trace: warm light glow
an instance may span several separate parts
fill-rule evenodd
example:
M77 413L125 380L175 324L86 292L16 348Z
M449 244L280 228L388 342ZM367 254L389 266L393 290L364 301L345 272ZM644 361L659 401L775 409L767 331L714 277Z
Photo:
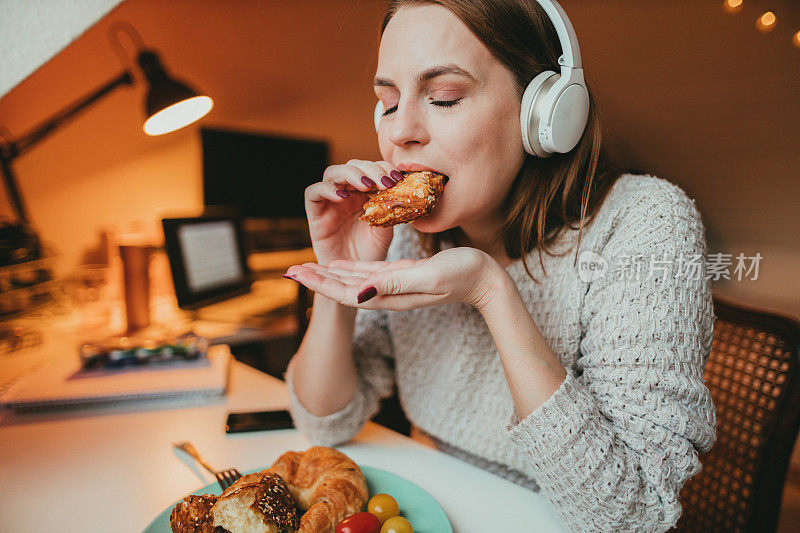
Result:
M800 31L797 31L799 32L795 33L792 39L792 43L795 47L800 48Z
M742 6L742 0L725 0L723 4L723 8L729 13L733 14L737 13L741 10Z
M207 96L197 96L174 104L160 111L148 119L144 125L144 132L149 135L160 135L174 131L190 124L198 120L210 112L213 106L213 100Z
M756 22L756 26L759 31L766 33L771 31L775 28L776 18L772 12L768 11L761 15Z

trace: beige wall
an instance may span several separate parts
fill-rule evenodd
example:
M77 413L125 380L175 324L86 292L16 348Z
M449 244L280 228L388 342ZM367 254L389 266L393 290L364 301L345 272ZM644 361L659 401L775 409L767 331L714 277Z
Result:
M800 27L800 11L792 1L746 2L745 10L734 17L724 13L718 1L675 0L659 2L563 0L580 37L588 79L600 103L610 141L626 163L675 182L696 199L708 229L709 252L763 254L758 280L717 282L715 292L752 304L800 316L800 279L795 270L800 258L800 187L798 183L800 124L800 50L789 46L789 36ZM138 28L147 44L159 50L168 69L215 97L216 107L203 124L330 139L334 161L379 157L370 117L374 100L370 86L383 2L348 0L289 1L127 0L0 100L0 124L18 136L49 115L118 73L122 68L105 34L111 21L126 19ZM151 139L141 133L142 87L118 90L16 162L20 185L41 234L59 251L64 271L93 258L100 227L138 220L155 223L157 211L199 208L201 197L198 127ZM759 34L752 24L760 9L770 7L779 17L778 29L770 35ZM0 197L0 213L7 212L6 199Z

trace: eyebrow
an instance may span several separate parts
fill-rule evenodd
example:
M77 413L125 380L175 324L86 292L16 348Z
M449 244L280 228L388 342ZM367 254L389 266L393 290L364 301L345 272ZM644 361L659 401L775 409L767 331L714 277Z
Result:
M438 65L429 68L419 73L416 77L416 81L419 85L438 76L446 74L458 74L469 78L474 81L475 79L471 74L457 65L451 63L451 64ZM395 87L394 82L388 78L376 76L374 80L374 86L382 86Z

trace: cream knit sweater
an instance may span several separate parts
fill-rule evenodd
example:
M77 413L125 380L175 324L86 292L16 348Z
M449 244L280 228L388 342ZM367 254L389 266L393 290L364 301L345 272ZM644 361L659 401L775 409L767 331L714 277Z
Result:
M699 471L698 452L709 451L715 439L716 414L702 375L712 341L714 320L710 280L705 279L706 246L703 223L694 203L682 189L659 177L625 174L614 185L593 222L584 229L580 251L594 251L609 263L605 275L587 282L574 265L575 250L559 258L544 254L545 276L534 249L527 262L539 285L527 275L520 259L507 267L538 327L568 372L562 386L539 408L519 422L493 339L480 313L470 305L456 303L404 311L358 310L353 340L353 352L360 379L354 398L339 412L316 418L300 404L293 387L292 364L286 374L295 425L315 443L331 446L351 439L378 410L379 398L390 395L395 382L406 417L445 451L543 493L567 529L578 531L664 531L675 524L682 510L678 495L685 481ZM422 257L414 229L397 225L386 261ZM577 241L577 229L560 241L562 251ZM638 277L630 262L635 253L642 261ZM700 262L699 273L686 267L693 257Z

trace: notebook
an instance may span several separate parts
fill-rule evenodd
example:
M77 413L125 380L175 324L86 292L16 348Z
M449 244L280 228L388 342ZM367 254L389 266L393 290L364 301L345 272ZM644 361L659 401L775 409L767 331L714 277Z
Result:
M196 398L212 397L224 394L227 387L231 355L228 345L221 344L208 347L207 358L192 362L175 363L168 366L150 365L125 369L119 371L94 373L82 371L78 357L62 357L18 381L0 394L0 405L17 410L31 410L86 406L96 406L120 402L155 399Z

